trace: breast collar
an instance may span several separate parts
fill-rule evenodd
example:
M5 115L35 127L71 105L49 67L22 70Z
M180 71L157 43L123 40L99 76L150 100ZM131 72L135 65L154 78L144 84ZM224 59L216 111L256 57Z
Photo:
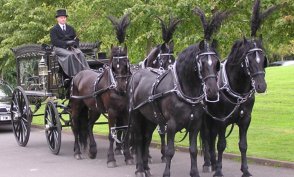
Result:
M228 77L226 71L226 67L227 61L226 59L222 65L222 69L221 69L219 82L218 82L220 90L224 90L225 91L231 96L237 99L237 104L239 104L243 103L255 93L255 89L253 87L249 92L242 94L238 93L234 91L233 90L230 85L228 79Z

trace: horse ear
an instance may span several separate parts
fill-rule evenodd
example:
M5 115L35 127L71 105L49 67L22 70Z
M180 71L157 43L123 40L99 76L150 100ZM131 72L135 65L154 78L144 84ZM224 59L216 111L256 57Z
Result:
M161 46L161 51L165 51L166 47L167 48L165 43L164 42Z
M205 42L206 41L202 40L199 45L199 49L202 50L206 49L205 48Z
M212 48L215 49L218 47L218 41L214 39L213 40L211 44Z

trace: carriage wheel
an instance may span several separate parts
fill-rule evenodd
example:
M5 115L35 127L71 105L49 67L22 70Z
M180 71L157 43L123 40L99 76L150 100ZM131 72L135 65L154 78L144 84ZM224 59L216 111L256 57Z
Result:
M53 154L57 155L59 153L61 144L61 125L58 112L54 102L51 99L49 102L48 100L45 110L44 122L45 126L45 133L48 145L49 145L49 148Z
M12 96L11 109L11 119L13 130L17 143L21 146L26 146L27 143L29 139L30 134L30 130L32 118L32 115L31 110L29 106L29 102L27 97L22 87L18 86L14 91Z

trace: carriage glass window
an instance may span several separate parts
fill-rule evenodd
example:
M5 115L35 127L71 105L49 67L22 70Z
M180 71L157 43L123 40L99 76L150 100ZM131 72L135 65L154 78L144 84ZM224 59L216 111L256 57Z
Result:
M12 91L10 87L7 85L3 83L0 83L0 102L10 102L11 100L12 95Z

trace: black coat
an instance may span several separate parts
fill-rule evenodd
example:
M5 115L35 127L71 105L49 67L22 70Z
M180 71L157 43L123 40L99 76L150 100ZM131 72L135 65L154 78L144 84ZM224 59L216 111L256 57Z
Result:
M79 42L78 38L74 39L76 36L76 34L74 28L69 25L66 24L66 30L64 33L59 25L60 24L56 24L50 31L51 44L54 46L66 49L68 46L66 45L66 41L73 40L74 40L77 42L73 45L77 47L79 46Z

